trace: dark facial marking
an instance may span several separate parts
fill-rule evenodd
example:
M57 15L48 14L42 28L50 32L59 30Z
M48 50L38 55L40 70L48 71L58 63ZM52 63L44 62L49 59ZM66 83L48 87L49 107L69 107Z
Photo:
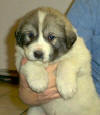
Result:
M33 42L37 40L38 36L34 36L34 33L32 32L25 32L27 33L23 32L25 33L19 32L18 32L14 35L16 36L16 40L17 44L21 47L25 47L32 43Z
M71 51L71 49L73 45L76 40L77 37L75 33L73 32L71 32L68 37L66 34L63 39L63 37L61 38L62 37L57 38L57 40L55 44L53 46L52 44L53 50L54 52L52 56L52 60L54 60L62 56L68 52L70 49Z
M16 32L15 35L16 39L16 43L21 47L23 47L24 40L25 36L24 34L20 32Z
M62 56L66 53L67 53L68 50L66 46L66 42L65 38L57 38L57 40L55 44L51 44L54 52L53 51L53 56L52 54L51 59L52 61Z
M26 16L22 19L22 21L19 26L16 32L15 33L16 40L17 44L21 47L25 47L24 46L26 47L27 46L34 41L37 40L38 36L38 18L37 13L33 14L35 13L32 14L32 12L30 15Z
M67 48L70 49L76 40L77 38L76 33L72 31L68 31L68 33L66 30L65 34L66 32L66 37L67 39L66 40Z
M72 31L68 31L65 29L65 25L63 21L64 20L62 20L58 18L56 20L55 16L51 15L47 15L47 18L46 16L43 26L44 24L43 30L43 34L46 41L50 43L48 44L51 44L53 51L52 55L51 53L50 56L50 61L53 61L58 58L62 56L68 52L72 47L72 46L74 43L76 39L76 34Z

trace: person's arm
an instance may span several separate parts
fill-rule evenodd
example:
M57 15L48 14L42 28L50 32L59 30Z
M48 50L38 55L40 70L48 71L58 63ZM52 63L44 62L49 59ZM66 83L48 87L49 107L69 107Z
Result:
M21 99L25 104L34 105L39 105L43 103L45 103L53 99L60 97L60 96L56 88L55 83L56 85L55 81L55 77L53 72L56 68L57 65L55 64L56 65L51 65L46 68L46 69L48 73L49 82L48 89L47 89L42 93L37 93L31 90L31 87L30 89L25 78L23 75L20 75L20 80L19 91L19 95ZM27 61L26 59L25 59L22 60L22 65L28 62Z

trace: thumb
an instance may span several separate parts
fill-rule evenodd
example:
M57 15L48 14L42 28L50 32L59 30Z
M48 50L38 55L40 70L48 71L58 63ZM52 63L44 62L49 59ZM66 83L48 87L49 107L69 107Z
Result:
M56 63L57 64L50 65L46 68L47 72L52 72L56 69L58 64Z
M27 62L27 58L23 57L25 58L22 58L21 64L23 65Z

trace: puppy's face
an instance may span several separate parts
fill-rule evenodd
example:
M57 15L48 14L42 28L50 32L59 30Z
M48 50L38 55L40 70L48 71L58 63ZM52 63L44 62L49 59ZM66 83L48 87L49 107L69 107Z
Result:
M16 40L18 45L23 48L25 54L28 59L31 60L36 61L34 60L45 62L50 62L55 60L59 58L68 52L71 48L76 39L76 34L71 30L70 29L69 23L67 19L65 20L64 21L65 17L58 12L53 9L43 8L39 8L41 9L38 9L25 16L20 24L16 33ZM68 28L67 25L67 21L68 23Z

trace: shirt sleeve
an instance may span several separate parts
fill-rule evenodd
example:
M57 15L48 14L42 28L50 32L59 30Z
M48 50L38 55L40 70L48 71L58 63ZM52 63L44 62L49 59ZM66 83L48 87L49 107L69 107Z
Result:
M77 29L78 34L83 38L87 46L87 47L90 51L91 53L92 51L92 46L91 48L93 33L93 29L95 25L95 21L94 16L95 18L94 13L95 15L94 10L92 6L93 6L93 0L75 0L75 1L72 6L67 15L67 16L71 22L73 26Z

